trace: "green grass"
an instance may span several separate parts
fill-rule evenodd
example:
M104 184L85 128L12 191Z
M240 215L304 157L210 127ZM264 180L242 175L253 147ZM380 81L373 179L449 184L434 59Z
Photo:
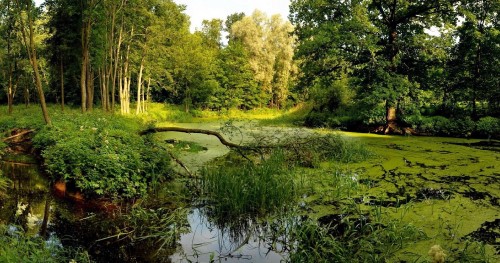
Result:
M44 240L39 237L27 237L22 231L18 231L16 227L12 226L0 226L0 262L9 263L15 263L22 262L31 263L74 262L83 263L91 261L87 253L78 250L63 248L59 241L57 239L51 238Z
M290 262L366 262L381 263L394 256L396 252L411 242L426 238L421 230L412 225L402 223L395 220L388 221L383 224L366 221L364 222L358 218L354 218L347 216L335 224L327 225L321 225L317 222L309 219L300 223L294 227L291 233L290 238L295 241L292 245L294 247L289 257Z
M300 184L296 183L296 175L290 172L289 168L284 161L284 155L280 152L275 152L270 158L259 164L247 163L234 166L226 166L214 168L208 168L203 171L200 182L203 196L210 207L214 215L219 218L236 219L246 215L265 215L287 207L296 201L300 192Z
M201 110L193 109L186 113L182 106L158 103L149 103L147 113L139 115L142 118L147 121L178 123L214 122L224 120L259 120L264 125L288 126L295 125L301 125L303 120L311 108L311 105L301 104L293 108L285 110L272 109L268 108L260 108L249 110L230 109L221 111Z

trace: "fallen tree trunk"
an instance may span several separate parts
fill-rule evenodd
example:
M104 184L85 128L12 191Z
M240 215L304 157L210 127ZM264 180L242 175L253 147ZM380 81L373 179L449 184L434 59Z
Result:
M153 133L164 132L174 132L191 133L204 134L213 136L217 137L222 144L231 148L244 149L251 149L256 147L250 147L237 144L228 141L219 133L214 131L201 129L184 128L178 127L156 127L158 128L153 128L149 129L139 132L139 135L145 135Z
M11 140L18 137L34 132L36 130L27 130L23 131L19 133L6 138L2 139L3 142L8 142L6 141Z

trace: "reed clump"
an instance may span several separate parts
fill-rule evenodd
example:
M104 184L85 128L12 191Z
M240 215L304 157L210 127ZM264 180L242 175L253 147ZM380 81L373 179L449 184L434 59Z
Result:
M264 215L270 212L280 209L286 209L287 205L293 203L297 198L300 186L294 180L295 176L285 161L284 155L282 151L276 151L271 154L269 158L259 163L250 162L237 165L225 165L221 167L206 168L202 172L200 183L202 194L205 198L204 202L211 208L212 212L219 217L232 218L237 218L243 215Z

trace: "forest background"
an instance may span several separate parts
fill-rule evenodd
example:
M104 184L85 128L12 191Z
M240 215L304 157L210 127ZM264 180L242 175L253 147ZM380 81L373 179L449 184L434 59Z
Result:
M291 0L289 21L277 15L269 16L257 10L251 14L238 13L228 14L227 19L204 20L200 29L192 33L189 29L190 22L183 6L169 0L79 0L47 0L39 8L30 0L3 0L0 4L0 30L3 37L0 41L0 103L8 104L8 114L14 110L14 105L40 102L45 121L50 124L50 116L44 101L60 104L62 108L69 104L86 112L98 107L106 111L124 114L140 114L147 111L147 102L163 102L181 106L187 112L206 110L224 113L230 109L246 110L264 108L284 109L305 104L311 109L305 120L306 125L388 133L413 133L460 136L495 136L500 130L498 118L500 111L500 45L499 20L500 0L471 1L441 1L365 0L343 1Z

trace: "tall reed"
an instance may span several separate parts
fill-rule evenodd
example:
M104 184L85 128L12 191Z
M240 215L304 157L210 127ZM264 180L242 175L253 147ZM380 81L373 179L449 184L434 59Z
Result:
M205 200L211 208L212 212L221 217L237 218L242 215L261 215L284 208L294 200L296 200L299 185L294 182L294 174L290 172L290 168L284 161L284 154L280 151L276 151L271 154L270 158L258 164L250 163L242 164L238 166L225 166L217 168L208 168L203 170L200 182L202 193L206 198Z

